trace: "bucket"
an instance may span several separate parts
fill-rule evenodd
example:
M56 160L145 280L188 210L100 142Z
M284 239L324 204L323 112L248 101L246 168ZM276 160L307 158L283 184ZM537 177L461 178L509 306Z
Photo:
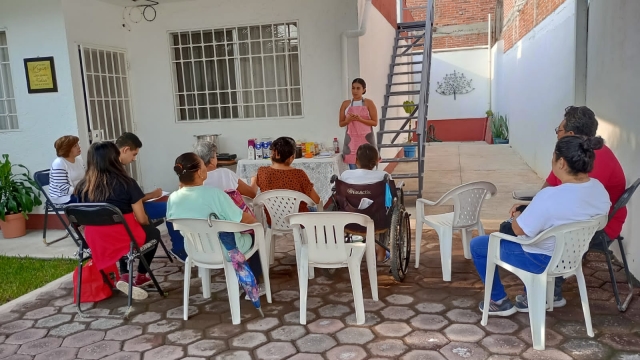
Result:
M404 149L404 157L409 158L415 158L416 156L416 146L405 146Z

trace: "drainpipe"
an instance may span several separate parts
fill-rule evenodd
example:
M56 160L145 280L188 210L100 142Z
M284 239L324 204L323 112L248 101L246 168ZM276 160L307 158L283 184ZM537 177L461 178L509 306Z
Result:
M343 90L345 94L344 98L346 99L350 98L350 82L348 69L349 65L348 58L348 38L355 38L363 36L366 32L366 28L367 20L370 9L372 5L372 0L365 0L365 4L360 25L358 30L348 30L342 33L342 68Z
M491 20L491 14L488 14L488 47L487 45L488 51L488 55L489 77L489 100L488 109L490 109L491 111L492 105L492 84L491 86L492 80L492 49L491 45L492 41Z

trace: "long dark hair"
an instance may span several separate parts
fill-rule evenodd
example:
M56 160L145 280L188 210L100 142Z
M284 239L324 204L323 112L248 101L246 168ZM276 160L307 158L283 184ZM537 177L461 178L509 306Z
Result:
M595 150L601 149L604 144L604 140L600 137L588 137L575 135L562 137L556 144L554 152L556 161L563 157L569 168L569 173L573 175L584 173L589 173L593 170L593 166L595 158Z
M112 195L112 190L114 187L114 182L127 186L131 184L134 180L128 175L119 159L120 151L114 143L109 141L92 143L87 153L87 166L85 176L79 183L76 188L80 190L76 195L81 199L85 199L91 202L102 202Z
M276 163L285 163L289 158L295 154L296 148L296 143L294 139L290 137L280 137L272 142L270 149L272 151L271 160Z
M179 180L182 184L189 185L193 183L195 179L195 174L200 168L200 157L196 154L192 152L188 152L181 155L175 160L174 171L178 176Z

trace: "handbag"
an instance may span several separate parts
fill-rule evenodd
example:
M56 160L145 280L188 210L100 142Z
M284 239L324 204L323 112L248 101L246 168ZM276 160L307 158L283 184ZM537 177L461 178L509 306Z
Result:
M80 301L81 303L92 302L97 302L108 298L112 296L114 284L119 280L119 274L115 263L100 271L91 259L83 265L82 273ZM75 268L73 278L74 288L74 294L77 294L78 268ZM74 296L74 304L77 300L77 296Z

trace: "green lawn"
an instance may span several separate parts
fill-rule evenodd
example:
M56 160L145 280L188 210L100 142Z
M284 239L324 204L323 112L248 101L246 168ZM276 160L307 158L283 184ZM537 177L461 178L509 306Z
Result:
M55 259L49 260L26 257L10 257L0 255L0 273L2 277L0 281L0 305L15 299L67 274L73 271L77 265L77 261L72 259Z

